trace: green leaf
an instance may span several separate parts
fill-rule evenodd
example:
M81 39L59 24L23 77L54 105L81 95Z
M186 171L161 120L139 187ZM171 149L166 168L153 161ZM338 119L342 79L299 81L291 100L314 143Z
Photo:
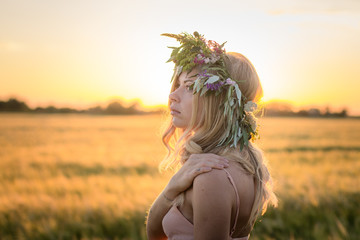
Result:
M244 146L244 143L243 138L240 143L241 143L240 146L240 151L242 151Z
M201 96L206 93L208 89L206 88L208 87L203 87L201 91L200 96Z
M248 138L249 136L247 131L243 126L242 131L244 140L244 144L247 145L248 145Z
M235 127L234 141L234 146L237 146L238 139L237 130Z
M197 53L202 49L199 47L194 47L193 48L192 47L190 51L192 52L196 52Z
M235 102L234 98L231 98L229 102L230 106L233 106Z
M160 35L163 36L174 38L177 39L179 38L179 34L172 34L168 33L164 33Z
M233 86L230 86L228 90L228 94L227 98L229 99L231 96Z
M197 87L199 83L199 81L197 78L194 82L193 88L195 93L199 92L197 91Z
M235 89L238 100L239 106L241 106L241 92L237 84L235 84Z
M229 137L230 131L230 127L228 127L226 133L226 134L225 137L226 135L225 139Z
M219 80L219 76L215 75L212 76L208 78L208 79L204 84L210 83L208 84L210 84L215 82Z
M223 68L217 67L209 67L208 69L210 70L219 71L225 74L226 74L226 72Z
M229 132L229 136L227 140L224 144L224 145L228 145L233 139L233 135Z
M232 121L234 118L233 111L234 111L233 107L229 107L229 113L228 113L231 120ZM231 122L229 123L233 124Z
M203 86L202 82L199 78L197 88L196 90L198 93Z
M243 135L241 131L241 126L238 130L238 133L237 133L240 139Z
M223 48L226 43L228 42L226 41L220 45L220 48Z

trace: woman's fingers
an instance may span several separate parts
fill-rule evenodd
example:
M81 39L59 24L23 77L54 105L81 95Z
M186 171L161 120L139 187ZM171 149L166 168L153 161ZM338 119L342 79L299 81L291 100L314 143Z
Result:
M225 163L222 164L218 163L214 163L212 164L199 166L194 169L193 172L194 176L211 171L213 169L220 169L220 170L225 168L229 166L229 164Z
M217 157L213 158L205 159L205 162L210 164L212 168L213 167L217 167L215 168L222 167L228 167L229 165L229 161L226 159L217 155L214 155Z
M196 176L202 173L208 172L212 170L212 169L213 168L209 167L205 166L207 167L200 167L194 170L193 172L194 176Z
M228 167L229 167L229 164L225 163L217 163L213 165L212 168L221 169Z
M201 154L192 154L188 160L185 164L186 165L185 169L189 169L191 171L187 172L194 177L202 173L208 172L212 170L213 169L223 169L229 167L229 161L225 158L221 156L211 153L205 153Z
M203 168L207 168L205 169L209 168L222 169L230 166L229 165L229 164L225 162L220 163L216 162L202 162L204 163L199 163L193 166L196 169Z
M206 162L215 162L220 164L229 163L229 161L225 158L221 156L211 153L205 153L203 154L192 154L188 160L188 161L193 163L194 164L205 161Z
M229 166L229 161L225 158L221 156L215 154L209 153L205 153L203 154L192 154L189 158L181 168L171 179L168 185L169 190L176 194L172 194L175 195L183 191L188 188L192 184L194 177L200 174L212 171L212 169L223 169Z

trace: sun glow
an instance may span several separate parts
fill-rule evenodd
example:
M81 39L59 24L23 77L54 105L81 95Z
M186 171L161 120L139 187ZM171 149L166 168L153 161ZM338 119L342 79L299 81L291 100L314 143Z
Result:
M177 46L176 41L159 36L163 32L175 33L198 31L208 39L222 43L226 41L225 50L243 53L253 63L259 75L264 91L264 100L283 99L299 104L326 104L340 107L344 105L352 109L348 112L360 113L360 107L355 103L360 101L357 91L359 87L360 70L357 66L360 61L360 47L357 41L360 37L360 26L354 23L360 21L360 15L356 14L357 4L353 9L344 5L337 6L338 11L321 8L314 3L312 9L300 2L293 5L277 2L270 6L266 1L259 4L237 1L226 6L218 6L215 11L214 5L205 6L199 2L193 3L193 8L189 9L186 5L176 6L178 10L174 12L172 3L160 1L155 4L149 4L144 1L140 10L136 4L130 3L126 5L121 2L110 4L101 4L94 2L85 4L62 2L44 4L23 2L22 6L9 2L0 4L0 24L4 36L0 41L0 100L6 100L10 95L29 100L29 104L63 104L77 106L109 101L114 96L128 100L141 99L144 106L167 104L173 65L166 62L172 50L165 46ZM237 30L221 27L226 23L238 23ZM208 13L226 13L215 19L208 18ZM194 20L182 17L184 12L196 16ZM204 23L196 19L208 19ZM197 7L205 10L198 13ZM64 19L64 14L69 17Z

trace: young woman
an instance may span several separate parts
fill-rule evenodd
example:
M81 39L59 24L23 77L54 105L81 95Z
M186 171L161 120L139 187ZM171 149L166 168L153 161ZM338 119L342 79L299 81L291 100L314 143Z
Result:
M196 31L193 35L186 33L178 34L162 34L176 39L181 43L180 47L174 48L169 61L175 62L175 71L172 79L173 83L168 103L171 115L169 125L163 135L163 141L169 152L161 164L162 168L178 169L165 188L155 201L149 211L147 222L147 234L149 239L239 239L243 240L248 239L257 217L264 213L269 202L276 205L276 199L271 187L271 177L267 169L262 151L251 142L258 136L255 114L257 103L262 96L262 88L255 69L248 59L238 53L226 53L223 49L224 44L220 45L213 41L208 41Z

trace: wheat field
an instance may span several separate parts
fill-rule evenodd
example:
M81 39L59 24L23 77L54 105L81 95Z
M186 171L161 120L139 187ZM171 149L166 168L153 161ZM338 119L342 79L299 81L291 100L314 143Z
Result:
M101 116L74 114L0 114L0 239L146 239L144 223L147 209L171 177L171 173L159 174L157 165L167 152L162 145L160 128L164 119L161 115L138 116ZM271 168L275 183L275 189L279 199L279 205L277 209L270 208L252 232L251 239L360 239L360 120L352 119L269 118L260 119L260 130L261 138L256 142L264 151Z

